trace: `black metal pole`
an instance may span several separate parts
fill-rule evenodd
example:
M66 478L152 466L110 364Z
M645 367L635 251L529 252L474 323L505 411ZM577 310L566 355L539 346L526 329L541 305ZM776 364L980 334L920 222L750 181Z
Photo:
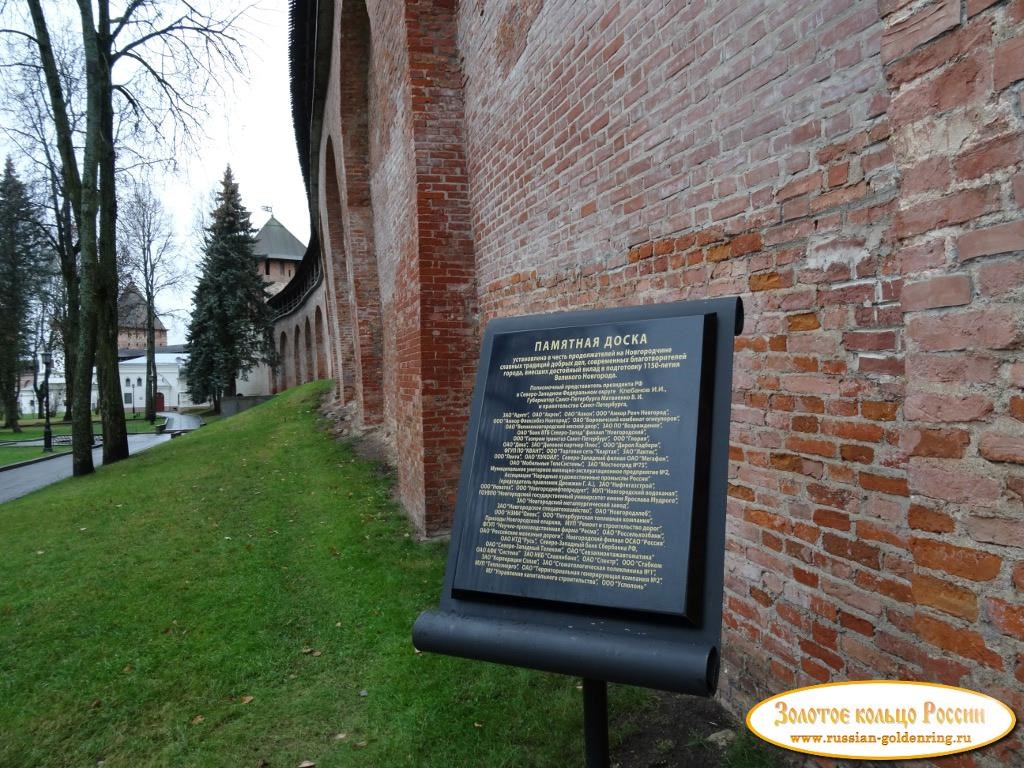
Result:
M50 370L50 362L46 360L45 365L44 384L43 388L44 394L44 413L43 452L53 452L52 441L52 432L50 418L49 391L48 389Z
M583 683L585 768L610 768L607 708L607 685L605 681L584 678Z

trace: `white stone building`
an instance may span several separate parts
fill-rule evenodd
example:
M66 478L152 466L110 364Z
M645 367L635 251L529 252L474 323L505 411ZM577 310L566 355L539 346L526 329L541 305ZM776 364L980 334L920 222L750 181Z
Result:
M158 411L169 410L173 411L194 405L187 392L187 382L184 376L184 367L189 355L182 353L156 353L157 400L156 407ZM145 355L121 361L119 368L123 402L126 411L145 411L145 399L146 361Z
M182 353L156 353L157 390L157 411L174 411L195 405L188 396L184 367L189 355ZM119 365L119 376L122 392L122 401L126 412L145 412L145 398L146 359L144 355L122 361ZM63 371L52 370L49 381L51 414L56 417L64 412L66 405L66 385ZM34 418L37 413L36 393L33 389L31 373L26 373L20 378L19 401L22 418ZM95 411L99 399L94 372L90 404L91 409ZM43 383L41 374L38 382Z

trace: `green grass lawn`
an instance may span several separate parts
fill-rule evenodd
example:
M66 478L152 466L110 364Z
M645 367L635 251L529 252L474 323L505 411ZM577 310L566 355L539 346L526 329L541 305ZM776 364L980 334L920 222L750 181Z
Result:
M33 419L27 424L21 423L22 432L14 432L9 429L0 429L0 442L36 440L42 439L44 428ZM129 413L126 418L126 429L129 434L153 433L160 426L166 423L166 417L158 417L152 425L140 415L134 419ZM66 436L71 434L71 425L66 423L57 423L51 422L51 431L53 436ZM98 417L94 421L95 425L94 430L97 435L101 432Z
M44 430L42 426L25 426L23 425L20 432L14 432L9 429L0 429L0 442L37 440L42 439ZM66 436L71 434L71 424L51 424L51 431L53 436Z
M581 764L581 693L574 678L414 652L409 633L418 612L437 605L447 546L418 542L391 500L388 480L316 429L315 403L329 383L318 382L281 394L275 400L83 478L60 483L0 508L0 766L168 766L266 766L294 768L307 759L319 766L560 766ZM646 694L635 689L611 686L613 712L644 705Z
M43 455L41 447L10 447L0 446L0 466L3 466L42 457ZM54 452L66 452L70 451L70 446L59 446L54 446Z
M126 418L126 430L130 434L153 433L160 427L167 423L166 417L157 417L153 425L141 417L133 419L130 416Z

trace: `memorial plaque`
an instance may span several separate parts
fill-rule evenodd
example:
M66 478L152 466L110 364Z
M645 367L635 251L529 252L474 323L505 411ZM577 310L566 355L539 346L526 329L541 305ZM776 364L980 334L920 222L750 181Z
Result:
M742 304L736 297L503 319L489 322L482 343L440 607L420 614L412 630L418 649L574 675L590 681L615 681L698 695L712 695L717 684L722 609L733 339L742 327Z
M700 549L693 546L695 532L703 531L706 497L708 385L713 364L715 315L695 315L495 333L491 346L469 479L471 494L454 576L455 590L686 617L693 609L690 572L698 572Z

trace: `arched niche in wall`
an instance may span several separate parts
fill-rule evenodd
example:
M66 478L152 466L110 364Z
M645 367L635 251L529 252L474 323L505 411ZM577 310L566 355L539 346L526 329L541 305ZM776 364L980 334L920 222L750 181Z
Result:
M344 236L348 275L355 362L355 394L359 401L361 421L368 424L380 423L383 411L380 289L374 240L374 223L370 184L369 73L372 53L371 46L370 21L364 0L345 0L341 9L339 100L345 197Z
M335 358L340 364L335 372L339 392L344 402L349 402L356 397L356 368L354 350L354 329L347 254L345 246L343 215L343 203L338 181L341 171L335 152L333 138L328 136L326 146L324 173L326 219L325 223L326 235L324 242L328 244L331 258L330 273L333 286L333 305L336 311L337 333Z

